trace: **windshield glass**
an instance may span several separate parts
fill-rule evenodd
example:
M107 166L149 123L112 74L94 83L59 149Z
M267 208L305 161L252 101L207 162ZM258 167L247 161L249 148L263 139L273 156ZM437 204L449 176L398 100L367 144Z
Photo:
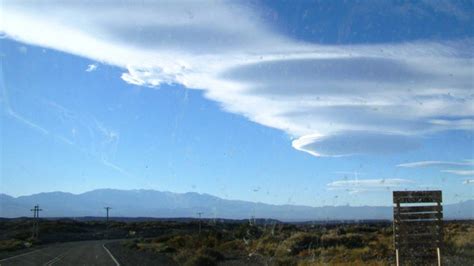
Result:
M38 263L75 263L82 253L77 246L102 250L94 263L85 258L83 264L197 264L215 263L300 265L395 263L417 253L408 247L426 245L435 262L472 264L474 236L474 145L473 32L474 8L473 1L161 1L3 0L0 4L0 130L0 232L0 263L17 263L11 257L59 243L53 257L22 257ZM403 229L406 218L424 232L408 232ZM397 197L396 191L423 191ZM423 205L411 210L413 204Z

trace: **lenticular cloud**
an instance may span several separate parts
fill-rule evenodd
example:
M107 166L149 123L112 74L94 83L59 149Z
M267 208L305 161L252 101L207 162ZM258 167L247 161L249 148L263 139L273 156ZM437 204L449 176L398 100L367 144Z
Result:
M3 19L0 30L6 37L27 43L59 50L123 68L122 80L140 86L157 87L165 83L178 83L190 89L204 90L207 98L219 102L224 110L242 115L254 122L284 131L294 138L293 147L316 156L334 156L369 153L401 152L417 148L419 136L434 132L458 129L471 131L474 127L474 103L472 75L472 39L450 41L417 41L406 43L351 45L320 45L293 39L276 32L272 26L260 16L257 9L231 2L184 2L104 1L94 5L78 1L16 1L8 0L3 2Z

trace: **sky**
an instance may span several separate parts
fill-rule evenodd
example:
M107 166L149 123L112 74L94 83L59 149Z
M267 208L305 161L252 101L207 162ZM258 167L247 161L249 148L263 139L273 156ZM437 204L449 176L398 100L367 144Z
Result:
M0 92L1 115L0 192L15 196L51 191L78 193L100 188L133 189L154 189L163 191L208 193L219 197L277 204L293 204L314 206L337 205L390 205L392 190L443 189L445 204L474 199L474 143L473 36L474 4L470 1L177 1L104 0L99 3L79 1L23 1L3 0L0 5Z

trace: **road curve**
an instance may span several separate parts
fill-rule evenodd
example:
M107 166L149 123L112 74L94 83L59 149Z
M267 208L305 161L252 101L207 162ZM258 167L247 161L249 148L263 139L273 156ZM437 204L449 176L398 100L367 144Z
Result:
M1 260L0 261L0 266L21 265L41 265L45 266L60 265L95 265L116 266L120 265L113 256L107 249L104 244L111 241L102 241L85 241L62 243L49 246L15 256Z

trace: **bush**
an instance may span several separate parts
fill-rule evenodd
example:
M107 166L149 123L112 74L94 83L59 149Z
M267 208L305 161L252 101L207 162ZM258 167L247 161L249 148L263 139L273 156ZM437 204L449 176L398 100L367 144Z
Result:
M134 249L138 249L138 245L136 245L140 242L137 240L132 240L130 241L126 241L122 242L123 246L127 248Z
M290 255L298 255L301 251L313 248L316 248L320 246L320 235L313 233L309 233L299 232L294 234L283 242L279 249L278 254L284 254L286 253Z
M350 233L351 234L339 235L329 234L321 236L321 246L326 247L324 248L330 247L343 246L350 249L355 248L362 247L366 245L367 244L362 236L363 235Z
M225 252L231 252L233 253L238 252L245 251L246 247L244 241L240 240L242 239L238 239L236 240L232 240L224 243L219 246L220 250L224 251Z
M212 258L208 256L202 255L198 255L194 257L193 257L184 264L184 265L189 266L212 266L217 265L217 261Z
M173 253L177 252L177 249L168 245L165 243L154 243L152 244L151 245L153 250L160 253Z
M174 247L179 249L180 248L184 248L189 242L191 240L190 237L186 236L177 235L168 240L169 245L173 246Z
M250 239L255 239L261 237L262 233L262 231L259 227L245 223L243 224L241 224L236 230L235 236L238 238L243 239L243 238Z
M178 264L194 266L209 265L217 265L218 261L224 260L224 256L216 250L208 248L202 248L196 251L187 249L183 250L179 250L177 255L174 258Z
M26 248L25 244L23 241L15 239L10 239L8 240L1 240L0 243L0 251L11 251L18 250L24 248Z
M214 249L204 247L198 251L198 254L204 256L209 257L217 261L220 261L224 259L225 257L218 251Z
M290 257L281 257L283 258L278 258L275 260L275 264L279 266L295 266L297 265L297 261L294 258Z

